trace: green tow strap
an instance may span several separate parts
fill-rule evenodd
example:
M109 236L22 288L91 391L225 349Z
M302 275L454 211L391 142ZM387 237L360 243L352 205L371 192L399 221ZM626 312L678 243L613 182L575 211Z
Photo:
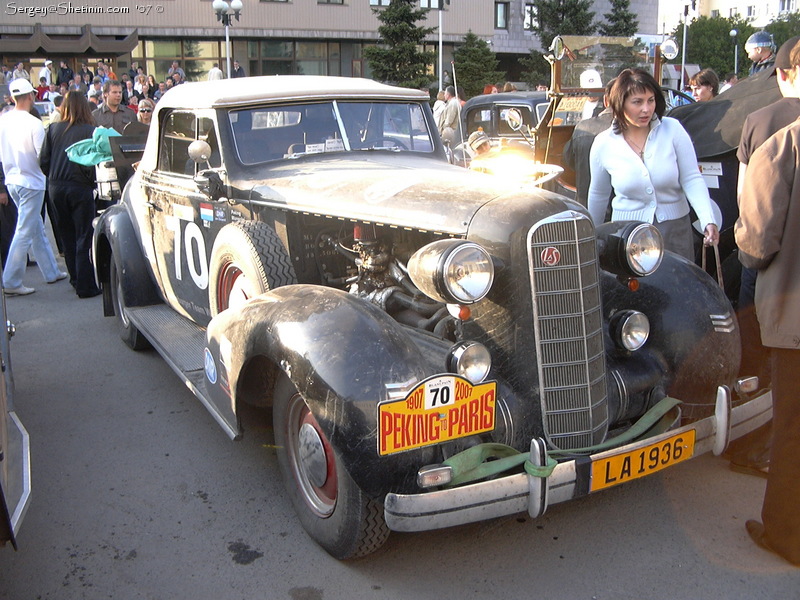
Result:
M443 464L452 468L452 479L446 487L451 487L483 479L506 471L523 464L526 472L532 476L546 478L550 476L558 463L552 456L580 454L591 454L624 445L638 439L655 436L668 430L673 420L670 416L670 411L682 402L676 399L665 397L650 409L631 427L623 433L594 446L568 450L555 450L548 452L546 466L538 466L530 462L530 452L522 453L507 445L496 443L484 443L467 449L445 460Z

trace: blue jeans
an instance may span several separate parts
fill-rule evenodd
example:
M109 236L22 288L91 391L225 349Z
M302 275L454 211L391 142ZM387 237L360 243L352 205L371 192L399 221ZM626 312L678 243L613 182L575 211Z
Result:
M11 244L3 276L3 288L17 288L22 286L27 263L27 256L29 249L33 249L33 255L46 282L52 282L57 278L60 272L49 241L46 236L41 212L44 198L44 190L34 190L10 183L7 187L9 195L16 205L18 210L17 224Z

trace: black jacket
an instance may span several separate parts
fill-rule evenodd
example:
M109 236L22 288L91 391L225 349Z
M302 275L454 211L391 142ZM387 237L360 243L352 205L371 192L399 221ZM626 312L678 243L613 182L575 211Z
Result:
M69 160L66 153L66 148L79 141L91 138L95 127L89 124L74 125L68 128L69 122L57 122L52 124L47 128L44 142L40 155L40 165L44 174L48 177L48 182L78 184L93 188L95 184L95 172L93 168L80 165Z

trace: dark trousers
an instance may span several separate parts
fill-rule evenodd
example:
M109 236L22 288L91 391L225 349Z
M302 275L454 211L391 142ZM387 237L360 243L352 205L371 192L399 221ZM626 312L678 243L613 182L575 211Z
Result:
M63 244L64 258L70 277L70 281L79 296L86 297L97 295L98 289L95 283L93 270L90 259L93 232L92 221L95 216L95 206L92 187L65 182L49 182L49 194L56 212L56 222Z
M770 466L762 512L767 541L771 548L792 563L800 565L800 447L800 350L772 348L773 439L770 457Z

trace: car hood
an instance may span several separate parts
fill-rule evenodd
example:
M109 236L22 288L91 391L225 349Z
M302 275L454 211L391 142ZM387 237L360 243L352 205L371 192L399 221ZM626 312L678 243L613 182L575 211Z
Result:
M472 218L479 208L491 200L506 196L528 195L535 198L544 192L536 188L522 189L518 183L471 171L430 158L390 156L374 156L355 160L349 155L345 158L311 156L268 168L269 176L251 187L250 202L315 214L455 235L464 235Z

